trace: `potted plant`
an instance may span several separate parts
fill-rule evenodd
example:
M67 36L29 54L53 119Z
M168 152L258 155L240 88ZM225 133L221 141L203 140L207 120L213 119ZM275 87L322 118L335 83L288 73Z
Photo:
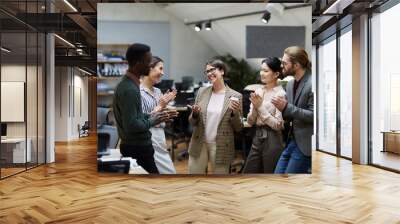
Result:
M250 84L254 84L259 83L259 71L255 70L243 59L240 60L236 58L229 54L222 56L216 56L215 58L220 60L224 62L228 67L228 75L225 80L231 88L239 92L242 92L245 87Z

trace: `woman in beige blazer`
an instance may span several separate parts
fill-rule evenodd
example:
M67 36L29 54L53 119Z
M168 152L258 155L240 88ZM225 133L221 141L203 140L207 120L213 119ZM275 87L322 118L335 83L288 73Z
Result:
M241 119L242 113L242 95L228 87L224 82L224 77L227 73L226 65L221 60L214 60L207 63L205 74L213 86L206 87L199 89L189 120L193 127L193 132L189 148L189 174L204 174L208 173L219 174L229 174L230 165L234 158L235 149L234 146L234 131L240 131L242 127L242 123Z

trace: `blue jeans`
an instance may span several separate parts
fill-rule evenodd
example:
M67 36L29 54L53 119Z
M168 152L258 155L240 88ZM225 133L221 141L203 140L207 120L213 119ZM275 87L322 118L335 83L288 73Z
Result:
M310 173L311 171L311 158L310 156L306 156L301 152L296 143L295 140L290 140L290 142L282 153L280 157L274 172L275 174L294 173Z

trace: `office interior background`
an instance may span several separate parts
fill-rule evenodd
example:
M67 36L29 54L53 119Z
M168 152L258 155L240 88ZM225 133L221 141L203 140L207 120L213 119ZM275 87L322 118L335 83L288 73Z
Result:
M97 22L98 4L112 1L58 1L2 0L0 4L1 86L1 105L2 141L0 148L0 220L8 223L23 222L28 219L34 222L96 220L100 222L122 221L179 223L190 221L209 222L213 220L234 223L265 222L300 222L399 223L399 193L399 104L395 97L399 90L399 79L395 59L399 46L396 42L400 34L395 28L400 14L400 4L396 0L366 1L306 1L312 5L311 48L315 96L315 127L312 175L238 177L230 178L151 178L103 174L96 173L97 83L100 79L97 75ZM171 70L174 62L169 60L169 77L179 74ZM192 31L191 35L206 36L203 32ZM224 42L228 42L235 37L227 36Z
M168 149L178 174L188 174L188 157L187 150L192 133L192 128L188 120L190 113L187 104L193 104L199 88L209 84L204 72L206 62L218 57L227 63L229 69L226 81L229 86L244 95L243 104L243 117L247 117L250 106L249 95L251 86L262 86L259 76L261 61L267 57L282 57L285 48L296 45L303 47L311 54L311 5L306 3L298 3L294 4L286 3L279 4L251 3L176 3L162 4L140 3L135 4L125 3L99 3L97 7L98 76L97 121L98 144L99 150L105 154L100 159L119 166L116 162L120 159L118 140L118 134L112 109L112 102L115 88L126 71L128 65L125 59L125 53L128 46L132 43L144 43L151 47L152 54L163 58L165 66L163 80L157 85L163 93L172 88L177 89L178 93L172 105L178 109L180 114L172 124L168 124L165 130ZM244 129L235 136L236 157L231 166L231 173L240 173L250 150L253 130L245 125ZM99 166L106 167L105 162L101 162ZM283 82L292 78L288 77Z
M95 14L89 15L88 21L81 14L65 15L60 12L71 10L69 6L61 1L2 1L0 5L1 71L1 122L0 178L4 178L25 171L43 164L55 162L55 142L65 142L79 138L88 133L90 119L94 120L96 111L92 111L91 115L90 103L96 103L96 80L94 71L96 59L90 57L91 51L95 52L96 42L88 37L96 37L95 29L90 23L90 16L96 18ZM93 33L86 37L83 33L89 33L75 22L84 20L87 27L92 26ZM91 21L95 26L96 20ZM92 126L91 132L96 127Z
M360 164L367 164L394 171L399 172L400 168L399 143L399 124L400 101L396 100L396 96L399 92L399 74L393 59L399 47L395 40L400 34L392 28L399 19L400 5L392 1L369 3L338 3L327 9L321 17L316 17L313 23L313 49L314 69L316 76L316 119L318 125L316 131L317 140L316 145L317 150L348 159ZM340 16L329 15L336 13L335 9L341 12Z

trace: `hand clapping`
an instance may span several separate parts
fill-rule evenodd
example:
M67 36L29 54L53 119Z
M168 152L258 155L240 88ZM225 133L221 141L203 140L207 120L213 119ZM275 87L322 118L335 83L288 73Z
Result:
M171 121L178 116L178 112L175 110L167 109L165 108L160 111L154 112L151 114L151 118L154 120L156 125L163 122L167 122Z
M161 108L165 108L168 104L170 102L175 99L177 92L176 90L170 91L168 90L165 94L160 97L159 104Z
M257 109L261 106L262 102L262 100L261 96L260 96L255 93L251 93L250 96L250 100L254 107Z

